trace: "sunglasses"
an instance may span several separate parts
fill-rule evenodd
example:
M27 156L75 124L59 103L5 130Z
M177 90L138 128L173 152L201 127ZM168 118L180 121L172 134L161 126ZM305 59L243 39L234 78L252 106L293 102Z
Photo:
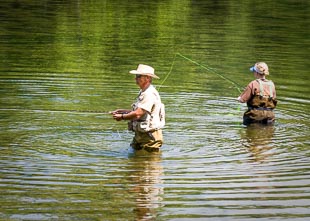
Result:
M137 74L136 77L136 78L140 78L144 75L141 75Z

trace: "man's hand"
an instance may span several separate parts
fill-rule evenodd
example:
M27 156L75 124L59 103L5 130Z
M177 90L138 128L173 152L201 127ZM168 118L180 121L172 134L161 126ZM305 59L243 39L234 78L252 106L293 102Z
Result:
M112 113L113 115L113 119L115 119L117 121L121 121L122 119L123 113L114 112Z

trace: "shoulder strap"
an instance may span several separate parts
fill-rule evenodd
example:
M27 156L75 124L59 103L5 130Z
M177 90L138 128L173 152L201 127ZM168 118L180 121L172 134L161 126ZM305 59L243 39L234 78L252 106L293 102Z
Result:
M268 81L270 94L270 97L273 98L273 90L274 88L273 87L274 85L272 81Z
M269 97L272 98L273 98L273 87L274 85L272 81L270 80L262 81L261 79L257 79L258 82L260 86L260 96L264 96L263 90L264 91L263 85L267 85L269 86L269 90L270 94Z

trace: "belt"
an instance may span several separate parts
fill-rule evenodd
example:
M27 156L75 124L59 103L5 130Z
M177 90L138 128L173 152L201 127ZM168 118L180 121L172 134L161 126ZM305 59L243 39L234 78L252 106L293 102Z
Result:
M260 107L248 107L248 110L260 110L273 111L273 109L272 108Z
M152 133L156 131L160 130L163 128L159 128L157 129L152 129L147 131L141 132L142 131L137 131L133 130L136 132L143 133Z

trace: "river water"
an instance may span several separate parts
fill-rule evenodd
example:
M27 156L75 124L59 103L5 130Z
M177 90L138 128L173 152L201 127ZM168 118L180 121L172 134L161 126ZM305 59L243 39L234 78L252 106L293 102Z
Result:
M152 1L85 1L81 0L63 1L47 1L5 0L0 3L0 183L0 220L218 220L308 220L310 216L310 189L309 112L310 108L309 89L309 1L209 1L182 0ZM152 65L160 79L153 82L157 87L166 106L166 127L164 131L165 144L159 154L134 153L129 146L133 134L127 131L126 122L115 122L107 112L119 108L129 108L139 91L132 75L127 74L140 63ZM277 119L274 126L242 126L242 115L247 106L235 102L241 91L254 77L248 68L257 61L265 61L270 67L270 79L275 81L279 103L275 111Z

